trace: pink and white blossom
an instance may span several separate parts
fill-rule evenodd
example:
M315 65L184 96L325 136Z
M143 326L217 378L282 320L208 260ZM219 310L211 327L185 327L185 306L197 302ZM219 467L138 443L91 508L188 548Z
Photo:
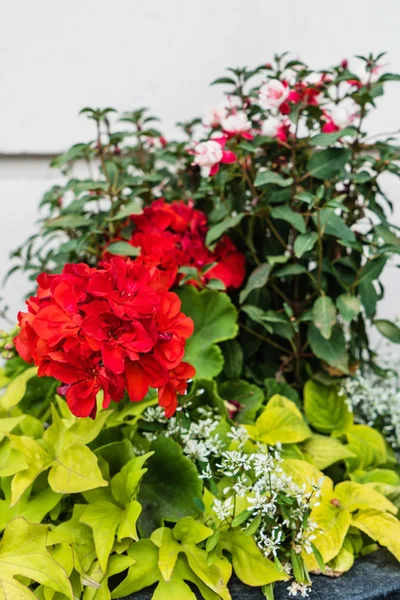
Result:
M289 93L289 88L285 84L280 81L275 79L276 80L271 80L266 83L262 85L258 93L259 95L259 103L262 108L267 109L278 108L286 99Z
M261 134L265 136L279 139L281 141L286 141L288 136L289 128L290 125L288 119L279 117L272 116L263 121L261 128Z
M247 139L252 139L253 137L249 131L252 125L245 112L239 111L231 114L227 116L221 120L221 126L224 132L229 136L240 135Z
M326 122L322 129L324 133L339 131L353 124L358 114L358 109L356 103L346 104L342 103L334 106L329 112L325 110L324 114Z
M198 143L189 153L193 155L194 159L192 164L200 167L202 176L212 176L218 172L220 163L229 164L236 161L236 156L232 151L226 150L224 148L227 138L225 137L221 137Z

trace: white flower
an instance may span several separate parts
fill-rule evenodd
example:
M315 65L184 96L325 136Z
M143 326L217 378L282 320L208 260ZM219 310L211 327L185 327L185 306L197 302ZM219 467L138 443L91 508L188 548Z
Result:
M275 462L273 458L270 454L263 454L259 453L253 456L253 465L256 477L260 477L274 470L275 466Z
M222 104L220 105L206 108L203 117L202 122L205 127L218 127L223 119L227 116L227 108Z
M363 85L366 85L370 83L374 83L378 80L381 75L381 72L383 67L378 65L372 68L372 70L367 69L367 63L364 62L354 69L351 69L352 73L354 73L358 78Z
M237 112L229 115L221 120L221 125L222 129L228 133L234 134L248 131L251 127L251 123L248 119L246 113L242 111Z
M212 507L215 513L220 520L223 520L233 515L234 503L234 499L232 496L223 501L215 499Z
M334 106L330 112L330 116L333 122L339 129L343 129L347 127L353 123L357 115L358 109L357 105L353 102L343 102Z
M299 583L295 581L294 580L288 588L287 588L289 595L294 596L300 595L302 597L308 597L309 595L309 586L305 584Z
M261 107L265 109L278 108L286 99L289 93L289 88L282 83L281 81L277 80L271 80L260 87L259 94L259 103Z
M269 137L277 137L280 130L284 123L283 119L279 117L275 116L271 116L262 122L261 129L262 135Z
M209 463L207 463L205 467L202 471L198 476L199 479L210 479L212 478L212 474L211 467Z

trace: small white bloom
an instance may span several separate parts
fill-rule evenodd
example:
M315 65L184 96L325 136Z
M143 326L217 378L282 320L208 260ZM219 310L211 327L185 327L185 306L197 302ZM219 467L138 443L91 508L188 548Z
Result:
M234 499L232 496L224 501L218 500L220 499L215 499L212 507L215 513L220 520L223 520L233 515L234 505Z

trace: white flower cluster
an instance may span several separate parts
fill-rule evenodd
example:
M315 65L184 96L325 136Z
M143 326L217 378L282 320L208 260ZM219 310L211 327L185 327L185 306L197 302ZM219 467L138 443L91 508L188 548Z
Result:
M356 421L378 428L395 450L400 450L400 380L397 367L392 366L392 370L387 371L386 376L378 374L369 367L365 367L357 372L353 377L346 378L342 383L341 394L345 396L347 405L354 413Z
M228 497L224 500L214 500L213 509L219 519L224 520L233 518L235 502L235 496L247 499L249 515L243 528L251 527L257 519L258 526L253 534L258 546L266 557L277 556L288 536L292 539L297 552L303 549L308 553L312 552L311 542L315 537L314 532L317 526L308 517L311 507L311 501L319 497L322 480L311 484L311 492L305 483L301 486L294 483L291 476L284 473L282 466L282 459L278 450L260 444L258 453L247 454L241 449L222 452L220 461L216 465L215 476L221 478L232 478L232 483L224 487L223 494ZM290 510L281 511L281 497L290 498Z
M201 407L196 410L200 418L198 422L191 421L188 427L183 427L180 415L167 419L163 413L163 409L159 406L154 406L146 409L143 414L143 420L148 423L160 423L166 426L161 430L156 433L143 431L143 435L151 442L161 435L167 437L174 437L178 440L182 447L183 453L190 457L191 459L206 463L205 472L201 477L208 478L212 477L208 461L209 457L214 456L220 456L222 449L222 441L217 433L213 433L220 422L220 416L216 415L210 407Z

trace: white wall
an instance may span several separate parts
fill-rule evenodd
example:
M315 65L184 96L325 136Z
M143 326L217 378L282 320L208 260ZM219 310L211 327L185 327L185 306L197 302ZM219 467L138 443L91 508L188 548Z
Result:
M7 253L35 229L36 205L42 193L59 176L46 168L46 160L34 156L59 152L74 143L90 138L93 132L89 123L77 114L81 106L111 106L128 110L141 105L148 106L163 119L167 134L173 134L173 123L200 113L205 105L219 100L220 90L207 84L222 73L227 66L254 65L269 61L274 53L288 50L318 68L359 53L387 51L391 71L400 71L400 46L398 39L400 0L201 0L73 0L63 3L52 0L19 1L3 3L0 27L0 79L1 83L0 138L0 251L1 255L0 276L7 270ZM369 121L370 133L396 129L399 125L399 87L389 83L387 96L380 100L379 109ZM397 270L391 269L386 277L389 295L382 310L386 316L400 313L397 305L398 281ZM24 279L17 277L9 282L3 294L14 312L20 305L21 293L27 289ZM391 180L388 184L394 201L398 206L399 186Z

